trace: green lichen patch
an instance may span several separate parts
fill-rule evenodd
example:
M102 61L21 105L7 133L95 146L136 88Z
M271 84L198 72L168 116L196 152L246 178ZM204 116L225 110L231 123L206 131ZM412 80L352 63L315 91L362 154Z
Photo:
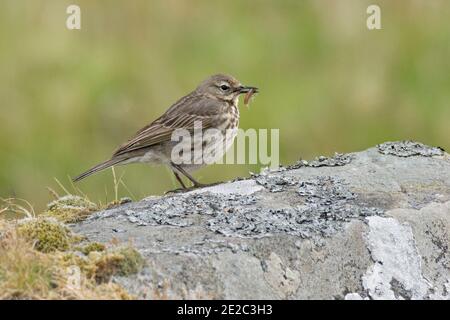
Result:
M93 212L99 209L97 205L86 199L82 197L74 195L68 195L61 197L47 205L47 210L41 215L53 217L64 223L74 223L79 222L85 219Z
M70 249L71 245L82 240L82 238L73 234L66 226L53 219L44 218L40 217L40 218L27 219L21 222L17 226L18 235L33 243L35 249L42 252L65 251Z

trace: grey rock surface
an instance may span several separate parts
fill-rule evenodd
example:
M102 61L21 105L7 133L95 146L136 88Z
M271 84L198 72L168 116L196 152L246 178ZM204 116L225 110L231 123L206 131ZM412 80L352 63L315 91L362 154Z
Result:
M87 236L90 240L107 242L114 238L124 242L131 240L147 260L147 266L137 275L113 279L141 299L205 299L212 298L235 299L450 299L450 156L441 149L426 146L417 142L386 142L363 152L336 155L330 158L320 157L310 162L300 161L294 165L273 171L265 171L250 178L181 193L149 198L97 213L84 222L72 226L74 230Z

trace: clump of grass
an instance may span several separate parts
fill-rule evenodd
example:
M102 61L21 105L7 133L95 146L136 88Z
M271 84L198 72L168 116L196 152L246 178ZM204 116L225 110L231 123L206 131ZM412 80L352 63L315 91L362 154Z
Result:
M2 204L2 208L0 208L0 214L4 213L8 214L9 213L15 216L25 217L32 218L36 216L33 206L27 201L23 199L17 198L0 198L0 203Z
M36 250L47 253L52 252L57 250L61 251L65 251L69 249L73 243L79 242L83 239L78 236L75 236L68 228L58 221L51 219L39 217L40 218L29 219L25 219L18 224L17 229L18 235L27 240L33 243Z
M76 223L82 221L92 214L93 212L104 209L109 209L127 203L132 202L132 199L128 197L123 197L119 198L119 189L121 185L134 199L135 197L123 181L123 174L119 177L117 177L114 167L111 167L112 172L114 193L114 199L111 201L106 200L105 205L100 202L98 205L89 200L86 194L81 189L74 185L69 176L69 179L71 188L66 188L56 177L55 180L60 189L66 194L62 196L53 189L49 187L47 188L55 200L48 204L47 210L42 215L54 217L60 221L66 223ZM106 192L106 199L108 198L108 193ZM71 192L67 189L72 189L72 194ZM105 191L107 191L106 186Z
M112 241L110 246L97 242L89 242L86 238L73 233L65 224L81 221L97 210L104 208L89 201L86 196L72 195L57 181L67 194L61 197L53 190L49 189L55 198L53 202L49 203L44 213L36 215L32 205L25 200L17 199L1 199L0 214L11 215L13 219L0 219L0 299L133 299L122 287L110 281L113 276L118 275L123 276L138 272L144 266L144 260L137 250L130 245L122 247ZM129 198L117 200L117 189L116 198L112 205L122 204L131 201ZM69 281L74 271L77 280L75 286ZM116 181L116 189L121 179Z
M73 295L74 299L95 300L131 300L135 298L127 292L124 288L117 284L109 282L111 283L92 284L92 288L88 287L84 290L79 291L78 295Z
M24 299L29 298L42 299L48 297L52 297L52 289L55 288L57 279L52 272L53 265L52 260L46 255L34 250L31 244L13 230L3 231L0 241L0 299Z
M17 225L17 234L31 243L32 243L35 249L40 252L49 253L58 251L67 253L60 255L60 261L64 266L76 265L86 273L89 277L93 277L99 283L108 282L114 274L124 276L138 272L144 266L144 260L138 251L129 245L108 250L104 244L96 242L90 242L81 247L76 247L73 245L83 240L83 238L74 234L65 226L61 223L47 218L36 218L38 219L25 220ZM77 250L85 256L77 255Z
M53 217L64 223L74 223L79 222L85 219L93 212L99 209L98 206L85 198L75 195L65 195L51 202L47 206L47 210L41 215Z
M47 253L36 250L33 243L20 235L17 224L9 223L1 223L0 228L0 299L133 299L121 286L110 282L98 284L92 274L95 269L95 264L85 257L79 256L72 252L64 252L58 251ZM68 267L77 266L81 265L78 284L74 287L68 280Z

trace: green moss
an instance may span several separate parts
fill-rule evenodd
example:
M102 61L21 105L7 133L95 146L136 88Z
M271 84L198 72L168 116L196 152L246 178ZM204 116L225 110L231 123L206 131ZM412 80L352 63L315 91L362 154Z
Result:
M126 275L133 274L139 272L144 265L144 260L140 253L135 249L131 247L125 247L118 250L118 254L122 255L124 258L121 263L118 272L119 275Z
M140 254L137 250L131 247L124 247L119 249L112 252L106 253L94 258L94 262L96 267L95 276L96 281L100 283L105 282L110 280L111 276L116 275L124 276L132 274L139 272L144 265L144 260Z
M64 252L60 257L59 263L63 266L77 265L88 278L93 279L98 283L102 283L109 282L112 276L116 275L125 276L139 272L144 265L144 260L138 251L130 246L118 248L111 251L105 250L105 245L94 242L85 246L87 254L85 255L80 255L73 252Z
M97 242L91 242L80 248L80 250L83 254L88 255L92 252L101 252L105 251L106 247L104 244Z
M54 220L43 218L37 218L24 221L17 226L17 231L19 235L34 243L34 248L39 251L43 252L64 251L68 250L73 243L79 242L81 238L72 234L72 232L66 227L60 223Z
M87 218L90 214L98 209L97 205L84 198L78 196L72 195L66 195L52 202L47 205L47 211L43 212L43 216L50 216L55 218L62 222L67 223L74 223L79 222Z

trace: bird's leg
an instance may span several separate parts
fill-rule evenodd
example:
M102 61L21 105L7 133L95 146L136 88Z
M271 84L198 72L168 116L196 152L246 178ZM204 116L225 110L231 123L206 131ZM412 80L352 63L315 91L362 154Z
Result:
M172 163L172 166L176 169L182 174L185 176L193 183L194 187L203 187L207 186L207 184L203 184L197 181L185 170L180 166Z
M177 172L174 169L173 172L178 182L179 182L183 189L187 189L187 188Z
M175 193L184 192L189 190L184 183L181 178L178 172L176 171L179 169L175 168L174 164L170 164L172 165L170 166L177 180L181 186L181 188L176 189L164 192L166 193L164 194L168 194Z

